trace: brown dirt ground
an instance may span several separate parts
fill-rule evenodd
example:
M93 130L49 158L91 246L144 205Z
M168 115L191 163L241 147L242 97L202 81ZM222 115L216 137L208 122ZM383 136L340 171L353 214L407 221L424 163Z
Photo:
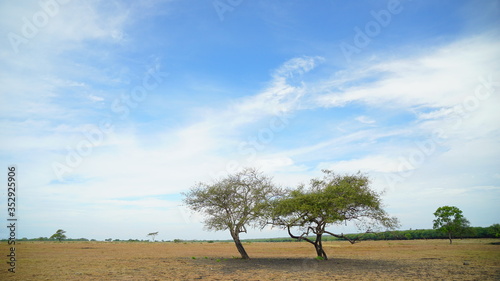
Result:
M0 254L4 257L0 267L0 280L391 280L500 280L500 239L472 239L468 240L455 240L453 245L449 245L447 240L379 241L365 241L352 245L347 242L325 242L325 249L330 259L326 261L314 260L315 252L312 246L306 242L262 243L243 243L252 260L239 260L235 246L231 243L136 243L114 242L21 242L16 245L17 263L16 273L9 273L7 264L8 244L3 242L0 246Z

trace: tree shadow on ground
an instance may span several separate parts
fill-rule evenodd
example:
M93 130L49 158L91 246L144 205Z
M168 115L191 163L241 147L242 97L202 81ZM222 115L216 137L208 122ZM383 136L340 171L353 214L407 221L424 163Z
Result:
M224 260L216 259L205 260L202 262L221 266L221 270L225 273L233 273L237 271L262 270L266 270L278 272L305 272L309 271L334 272L365 271L384 270L400 270L403 265L395 261L360 259L349 259L335 258L328 260L319 260L311 258L253 258L249 260L243 260L244 259L225 259Z

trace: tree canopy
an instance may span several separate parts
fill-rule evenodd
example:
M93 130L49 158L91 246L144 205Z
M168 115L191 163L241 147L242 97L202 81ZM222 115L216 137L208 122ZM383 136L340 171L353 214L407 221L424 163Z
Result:
M436 218L433 222L433 228L441 231L447 234L451 245L452 243L452 236L455 234L459 234L464 232L469 226L469 221L463 216L462 211L458 208L454 206L444 206L438 208L434 214Z
M65 234L67 232L61 229L58 229L55 234L54 234L49 238L52 239L56 239L60 241L58 242L60 242L65 239L67 238Z
M271 178L264 175L253 168L245 168L240 172L233 174L209 184L205 183L199 183L192 188L188 193L182 193L185 197L184 202L190 209L204 213L205 217L204 225L207 229L218 231L229 230L232 237L239 252L244 259L248 259L249 257L240 241L239 234L246 231L248 226L254 227L258 225L264 214L270 205L270 201L276 196L280 194L280 190L273 185Z
M158 234L160 232L154 232L147 234L147 236L151 236L152 237L152 241L155 242L155 238Z
M289 234L293 238L306 241L314 245L318 257L328 259L322 245L322 235L327 234L337 237L348 238L341 234L335 234L325 228L331 225L355 220L360 228L365 228L369 231L374 227L379 225L388 229L395 228L398 224L397 219L389 216L382 208L380 194L370 188L368 177L360 173L349 175L338 175L329 170L323 170L325 176L321 179L312 179L308 188L303 185L274 201L272 210L270 215L272 224L287 229ZM297 235L292 234L292 228L298 228L301 233ZM315 238L309 238L310 234L315 234ZM348 239L352 244L355 240Z

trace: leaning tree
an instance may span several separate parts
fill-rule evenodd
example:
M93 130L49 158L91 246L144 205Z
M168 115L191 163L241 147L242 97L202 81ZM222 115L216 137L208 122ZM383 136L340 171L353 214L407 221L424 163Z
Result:
M469 226L469 221L463 216L462 211L458 208L454 206L443 206L438 208L434 214L436 218L433 222L433 228L445 233L448 234L450 244L452 244L452 238L453 234L459 234L464 232Z
M218 231L229 230L231 236L240 254L243 259L250 259L240 240L240 233L247 233L247 226L257 227L263 215L264 211L269 208L271 200L280 193L279 189L274 186L270 177L265 176L254 168L245 168L240 172L233 174L209 184L205 183L199 183L193 187L189 192L183 194L185 197L183 201L190 209L204 213L205 217L205 229Z
M60 242L65 239L67 238L65 234L67 232L61 229L59 229L49 238L52 239L56 239Z
M349 221L356 221L359 228L366 228L368 233L371 228L379 225L389 229L393 229L398 226L398 220L388 215L382 208L380 194L370 188L368 177L360 173L349 175L338 175L329 170L323 170L325 176L321 179L313 179L308 188L302 185L281 198L274 200L272 210L269 215L271 224L286 229L292 238L309 242L314 246L318 257L327 260L327 255L322 246L322 236L326 234L346 239L352 243L356 242L340 234L336 234L327 229L328 226L339 224ZM292 235L292 228L298 228L300 234Z

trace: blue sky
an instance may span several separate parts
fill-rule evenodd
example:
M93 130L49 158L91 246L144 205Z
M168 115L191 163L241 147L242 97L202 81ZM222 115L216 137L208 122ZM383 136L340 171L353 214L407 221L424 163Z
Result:
M457 205L475 227L499 223L500 175L500 97L500 1L277 1L213 0L85 1L43 0L39 2L0 3L0 167L16 164L19 170L19 237L47 237L62 227L70 237L136 239L146 239L146 233L159 231L158 239L231 239L228 233L203 231L202 218L181 206L182 193L199 181L208 182L246 166L256 167L274 178L276 184L292 187L321 175L321 168L344 173L365 172L372 178L372 188L382 192L387 211L401 219L402 229L431 228L434 210L443 205ZM252 230L242 238L287 236L282 230ZM345 232L357 231L354 226L332 226L332 231ZM6 171L0 177L6 183Z

